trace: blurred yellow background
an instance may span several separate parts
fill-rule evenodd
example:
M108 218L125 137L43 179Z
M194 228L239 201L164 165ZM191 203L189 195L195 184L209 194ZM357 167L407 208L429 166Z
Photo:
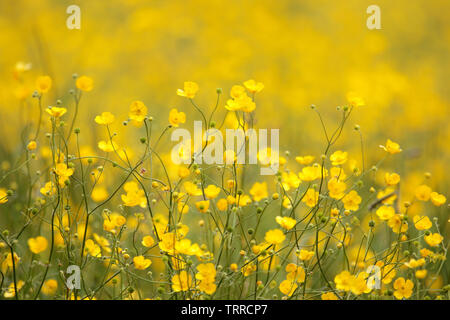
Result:
M258 127L281 128L280 147L296 155L323 152L324 137L316 114L308 107L314 103L323 115L330 130L336 126L340 116L335 107L346 103L345 94L353 90L365 99L367 105L353 114L349 125L360 124L371 165L381 157L379 146L389 137L399 142L405 152L395 160L402 171L433 172L435 186L447 191L446 166L449 162L449 69L450 23L448 17L449 1L375 1L381 8L381 30L368 30L366 9L373 1L350 0L344 1L215 1L164 1L114 0L110 1L16 0L0 3L0 83L0 128L3 138L0 142L3 151L13 151L20 140L20 128L37 114L36 102L31 97L36 76L47 74L53 78L53 89L43 102L45 106L54 104L57 98L72 112L74 104L67 90L74 87L71 73L86 74L95 80L94 91L82 97L79 127L94 133L93 118L98 112L109 110L125 120L130 102L139 98L148 106L157 126L165 127L170 108L175 107L187 113L189 123L199 118L187 101L174 93L186 80L198 82L201 88L195 100L206 110L212 110L216 99L215 88L224 88L219 115L225 114L224 106L231 86L251 78L264 83L266 88L257 97L256 119ZM71 3L81 7L81 30L69 30L66 26L66 9ZM359 137L347 129L341 146L355 151L354 157L359 159ZM31 62L32 68L17 81L14 68L18 61ZM81 139L95 147L98 136L84 134Z

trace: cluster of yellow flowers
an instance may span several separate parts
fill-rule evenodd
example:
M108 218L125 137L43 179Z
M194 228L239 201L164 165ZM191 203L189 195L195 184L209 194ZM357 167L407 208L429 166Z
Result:
M446 197L424 183L417 186L412 194L404 193L400 186L405 177L395 172L382 172L381 164L386 158L403 152L399 144L388 139L383 147L385 157L369 169L365 167L364 152L360 164L351 159L348 151L332 150L352 112L365 105L364 99L354 93L349 93L347 105L341 109L343 121L332 135L323 127L326 138L325 152L319 156L305 154L293 157L287 152L279 158L280 168L275 176L264 177L256 175L250 166L232 161L225 164L172 164L161 143L171 128L186 124L187 114L174 108L169 111L167 125L157 135L147 106L141 101L132 101L122 125L132 124L145 135L140 138L141 149L116 143L116 116L108 110L96 116L93 121L106 130L107 138L97 143L99 153L80 143L83 133L75 126L82 93L94 90L93 80L86 76L75 77L75 87L72 91L74 109L62 106L61 100L45 110L50 117L46 123L39 120L35 125L38 132L25 144L23 164L29 177L27 189L0 187L0 213L15 216L9 232L5 227L0 235L1 289L3 298L32 298L56 296L61 299L168 299L174 297L189 299L244 299L249 298L316 299L331 300L357 298L399 299L448 298L449 287L443 274L448 245L442 232L442 221L432 213L445 208ZM230 88L230 97L222 107L235 119L227 124L245 130L254 127L255 97L265 86L253 79ZM194 82L185 82L177 95L188 99L209 127L217 127L212 117L217 107L209 115L193 101L200 87ZM74 264L80 267L84 287L67 290L60 271ZM36 80L38 101L52 88L52 78L43 75ZM2 186L11 185L17 177L14 168L0 180ZM39 130L41 126L48 131L45 141ZM25 257L31 253L32 265L28 267ZM381 170L382 184L376 181ZM73 118L68 122L65 118L69 113ZM217 90L219 104L222 90ZM402 196L413 200L401 202Z

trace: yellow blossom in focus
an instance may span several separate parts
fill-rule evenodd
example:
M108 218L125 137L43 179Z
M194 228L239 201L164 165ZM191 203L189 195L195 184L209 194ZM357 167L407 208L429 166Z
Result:
M137 256L133 258L133 262L136 269L140 270L144 270L148 268L151 264L152 263L150 259L146 259L145 257L141 255L142 256Z
M395 211L393 207L389 206L383 206L385 205L379 207L376 212L377 216L382 220L388 220L392 218L395 214Z
M199 201L195 203L196 206L198 210L202 213L206 213L209 208L210 203L209 200L204 200L206 201Z
M301 260L306 261L311 260L314 256L315 255L314 251L310 251L305 249L301 249L299 253L298 252L298 256Z
M186 119L186 116L184 112L177 112L179 111L175 108L172 108L169 114L169 122L172 126L177 127L181 124L185 123Z
M402 150L399 145L399 144L394 142L389 139L387 139L386 146L379 146L387 152L391 154L396 154L402 152Z
M414 286L414 283L410 280L409 279L405 281L404 277L399 277L401 278L396 279L393 285L394 289L395 289L394 294L395 297L400 300L406 298L410 298L412 294L412 290Z
M390 186L397 185L400 181L400 176L396 173L386 173L385 176L385 181L388 186Z
M265 241L270 244L276 245L280 244L284 241L286 237L283 232L279 229L274 229L266 232L265 237Z
M331 161L333 166L336 166L344 164L347 160L348 153L338 150L331 155L330 158Z
M279 290L284 294L288 296L290 296L294 293L298 286L296 282L295 281L285 280L281 282L279 286Z
M266 182L258 183L260 182L255 182L249 192L251 196L252 196L254 201L260 201L263 199L268 197L267 184Z
M356 211L359 209L359 205L362 201L362 199L359 195L355 190L353 190L343 197L342 201L346 210Z
M439 233L433 233L427 236L426 234L424 237L425 242L432 247L436 247L437 246L442 242L443 238Z
M130 106L129 114L129 118L139 124L143 122L147 116L148 109L147 108L142 101L133 101Z
M400 215L396 214L394 214L388 221L388 226L391 227L392 231L395 233L403 233L407 231L408 227L408 223L401 218Z
M197 83L189 81L185 82L184 83L184 89L178 89L177 91L177 95L184 97L186 97L192 99L196 96L195 95L199 89L199 87Z
M351 289L352 284L353 280L353 276L349 272L345 270L335 276L334 281L338 290L350 291Z
M293 228L296 224L297 223L295 219L288 217L286 217L276 216L275 220L281 227L287 230L289 230Z
M318 192L313 189L308 189L308 190L302 200L308 207L312 208L317 205L319 198L319 192Z
M152 236L144 236L142 242L141 242L143 246L147 247L151 247L155 242Z
M219 194L221 190L220 188L214 185L208 185L204 190L205 196L206 198L211 199L215 199Z
M425 216L415 215L413 218L414 224L417 230L427 230L431 228L432 227L432 223L428 217L429 216Z
M56 118L58 118L64 115L67 111L67 109L66 108L58 107L50 107L44 110L52 116Z

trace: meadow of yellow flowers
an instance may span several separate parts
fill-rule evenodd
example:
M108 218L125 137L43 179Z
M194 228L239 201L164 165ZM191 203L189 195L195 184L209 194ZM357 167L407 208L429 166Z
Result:
M448 166L450 158L449 102L450 2L442 0L380 1L382 29L370 31L366 25L368 1L267 0L255 1L220 0L168 1L121 0L107 1L16 0L0 2L0 202L0 299L118 300L157 299L395 300L450 299L450 267L447 260L449 241ZM197 164L186 150L177 151L187 164L173 163L171 133L181 127L192 131L194 121L201 121L205 130L272 128L280 130L279 171L273 175L260 175L259 167L264 167L274 150L259 150L257 165L235 162L236 150L224 150L229 160L222 164ZM81 9L81 29L68 29L66 8L74 3ZM211 141L204 138L200 146L205 149Z

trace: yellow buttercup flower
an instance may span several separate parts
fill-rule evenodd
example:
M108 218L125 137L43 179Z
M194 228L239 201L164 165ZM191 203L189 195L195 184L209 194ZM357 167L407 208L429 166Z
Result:
M64 163L58 163L55 168L54 170L55 172L58 176L58 181L61 188L64 188L66 181L68 181L71 176L73 175L74 171L72 168L68 168L66 164Z
M93 82L92 78L83 75L83 76L78 77L76 81L76 87L81 90L87 92L91 91L93 88Z
M417 270L415 273L415 277L418 279L422 279L426 278L427 274L427 270L425 269L421 269L423 270Z
M252 197L254 201L260 201L263 199L268 197L267 184L266 182L258 183L260 182L255 182L249 192Z
M208 185L204 190L205 196L206 198L211 199L215 199L219 194L221 190L220 188L214 185Z
M285 190L285 191L289 191L292 188L296 189L300 185L301 181L298 177L294 172L282 172L282 185Z
M430 196L432 203L436 206L440 206L446 202L446 197L443 195L436 192L431 192Z
M177 95L184 97L186 97L192 99L196 96L195 95L199 89L199 87L197 83L189 81L185 82L184 83L184 89L178 89L177 91Z
M293 228L297 223L298 222L294 219L289 217L285 217L277 216L275 219L278 224L283 228L287 230L289 230Z
M8 253L6 257L3 261L1 266L1 270L4 274L5 273L9 270L12 270L13 266L13 261L11 253ZM14 256L14 263L16 269L21 259L18 255L14 252L13 258Z
M359 205L362 201L362 199L359 195L355 190L353 190L343 197L342 201L346 210L356 211L359 209Z
M226 211L228 207L228 201L225 199L219 199L216 204L217 208L221 211Z
M395 211L393 207L383 205L378 208L376 212L377 216L382 220L388 220L392 218L395 214Z
M264 84L260 82L256 82L255 80L251 79L244 82L244 86L252 93L256 93L262 91L264 87Z
M185 271L184 270L179 273L180 274L175 274L172 278L171 280L172 284L172 288L174 292L188 291L192 286L192 276Z
M214 264L210 263L205 263L207 264L201 264L197 266L197 270L200 271L195 275L196 279L200 281L199 286L200 291L205 292L205 293L210 295L214 293L215 292L217 287L215 283L214 283L216 275L216 270Z
M426 243L432 247L436 247L437 246L442 242L443 238L439 233L432 233L432 234L424 236L424 239Z
M148 268L151 264L153 262L149 259L146 259L145 257L141 255L142 256L137 256L133 258L134 267L139 270L144 270Z
M306 261L310 260L314 257L315 253L314 251L310 251L305 249L301 249L297 255L301 260Z
M51 89L52 85L52 79L48 76L39 76L36 81L36 85L38 92L42 93L46 93L47 92Z
M409 268L415 268L423 266L426 262L424 258L422 258L417 260L415 259L411 259L407 262L403 264Z
M154 245L155 242L152 236L144 236L142 241L142 245L146 247L150 247Z
M279 286L279 290L284 294L288 296L292 296L292 295L298 287L297 283L295 281L285 280L281 282Z
M239 98L231 99L228 100L226 105L225 108L230 111L236 111L241 110L249 113L255 110L256 106L254 102L250 97L245 94L245 95L240 96Z
M115 117L112 113L108 112L102 112L102 114L95 117L95 122L98 124L103 125L107 125L111 124L115 121Z
M266 232L265 237L265 241L270 244L277 245L283 243L286 237L282 230L278 229L274 229Z
M240 85L233 85L230 91L230 96L234 99L238 99L246 95L246 92L244 87Z
M198 210L202 213L206 213L208 211L210 203L209 200L205 200L207 201L199 201L195 203L196 206Z
M184 112L178 112L178 110L174 108L174 109L171 110L169 114L169 122L172 126L177 127L181 124L185 123L186 120L186 116Z
M35 238L29 238L28 240L28 244L30 251L34 253L34 254L38 254L46 250L47 246L48 246L48 242L46 238L41 236L39 236Z
M400 215L396 214L394 214L388 221L388 226L391 227L392 231L395 233L403 233L407 231L408 227L408 223L401 218Z
M147 108L142 101L133 101L130 106L129 117L132 121L133 120L138 123L138 124L143 122L147 116L148 109Z
M399 144L394 142L389 139L387 139L386 146L381 146L383 145L379 146L387 152L391 154L396 154L402 152L402 150L399 145Z
M308 207L312 208L317 205L319 198L319 192L318 192L313 189L308 189L302 200Z
M413 218L414 224L417 230L427 230L431 228L432 227L432 223L428 217L429 216L425 216L415 215Z
M182 179L183 179L189 176L190 174L190 170L188 168L184 167L179 167L178 170L178 176Z
M105 217L103 224L103 229L106 231L111 232L115 232L115 228L119 228L122 226L126 223L126 218L123 216L117 213L113 213L108 216Z
M338 290L350 291L351 289L352 284L353 280L353 276L349 272L345 270L335 276L334 281Z
M50 107L46 109L46 112L52 116L53 117L58 118L64 115L67 111L67 109L66 108L58 107Z
M101 140L100 142L99 140L98 147L99 149L105 152L113 152L115 149L117 152L118 148L118 145L112 140L107 141Z
M303 181L313 181L320 178L329 176L328 175L328 170L324 168L317 164L314 164L314 165L302 168L302 170L299 174L299 178Z
M330 158L331 161L333 166L341 165L345 163L347 160L348 154L349 153L338 150L331 155Z
M336 199L340 199L344 197L346 188L347 188L346 183L342 181L338 181L337 178L333 178L328 181L328 185L329 195L332 198Z
M92 239L87 239L85 245L85 250L84 255L88 254L93 257L100 257L101 255L101 250L100 246L95 243Z
M400 181L400 176L396 173L386 173L385 176L385 181L388 186L390 186L397 185Z
M183 184L184 188L185 189L187 194L188 194L191 196L198 196L202 195L202 190L197 187L198 186L193 183L188 181Z
M299 156L295 157L296 162L303 165L307 165L313 162L315 158L316 157L307 155L308 156Z
M406 298L406 299L411 297L412 295L412 290L414 287L414 283L410 280L409 279L405 281L404 277L399 277L401 278L396 279L393 286L394 286L395 291L394 292L394 296L398 299L400 300Z

